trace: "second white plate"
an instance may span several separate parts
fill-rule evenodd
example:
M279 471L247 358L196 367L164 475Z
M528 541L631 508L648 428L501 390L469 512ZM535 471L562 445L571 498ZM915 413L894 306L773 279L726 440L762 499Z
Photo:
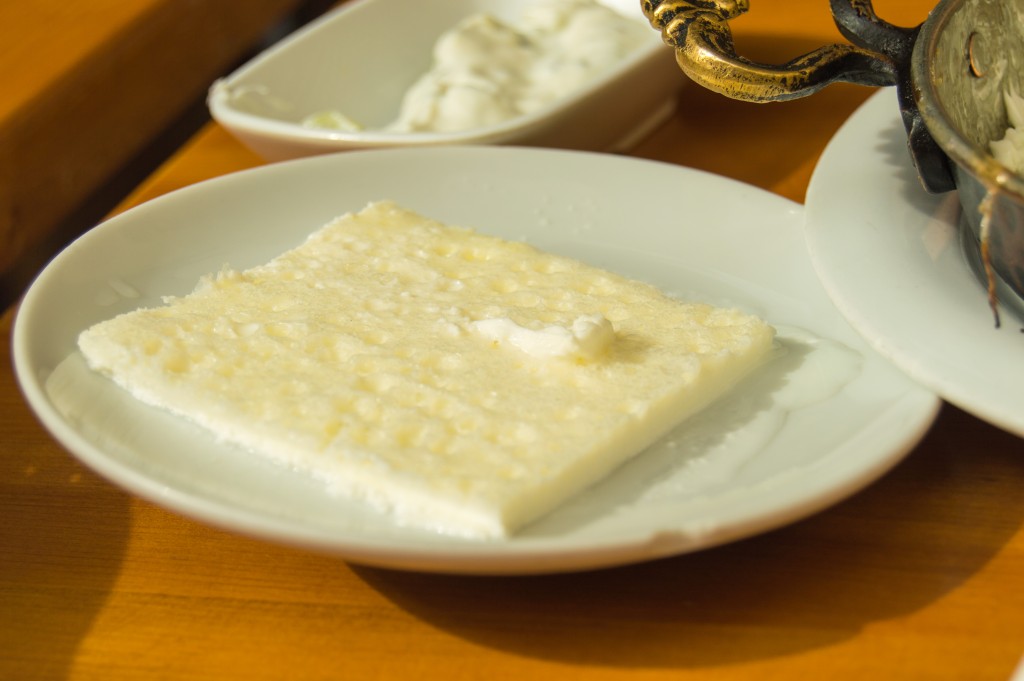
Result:
M16 321L13 344L17 374L30 404L55 437L86 464L136 494L204 522L267 539L336 554L353 561L396 568L469 573L533 573L602 567L692 551L772 529L835 503L882 475L915 445L934 419L939 400L872 352L838 314L817 281L803 243L800 206L751 187L676 166L589 153L493 147L468 147L346 153L272 165L196 185L140 206L92 230L55 259L30 288ZM386 197L439 220L521 240L650 282L675 295L748 309L776 325L789 351L718 405L675 431L611 477L507 541L464 542L396 526L387 518L330 494L309 477L265 463L163 413L135 402L105 379L86 370L75 353L76 335L95 321L190 290L200 276L228 264L242 268L265 262L338 214Z
M807 243L819 277L841 312L877 351L950 402L992 424L1024 438L1024 338L1021 321L1009 307L1002 309L1002 327L996 329L986 294L960 243L960 209L956 195L929 196L920 184L906 148L906 139L893 90L882 90L866 102L837 133L819 161L808 190L806 204Z

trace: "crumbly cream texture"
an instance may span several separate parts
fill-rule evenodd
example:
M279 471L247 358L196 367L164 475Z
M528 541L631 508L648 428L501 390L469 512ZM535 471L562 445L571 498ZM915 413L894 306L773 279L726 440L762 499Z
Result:
M431 67L405 92L396 119L382 129L391 132L456 132L494 125L533 112L570 95L616 67L628 55L641 47L652 35L645 23L623 15L598 0L536 0L523 6L520 20L511 24L485 12L471 14L442 34L433 47ZM340 111L329 110L313 113L301 122L307 127L357 131L363 127Z
M378 202L326 225L298 247L246 272L226 269L201 281L194 293L100 323L80 334L79 347L92 368L109 376L138 399L191 419L222 439L320 477L346 495L365 500L402 523L469 538L505 537L601 478L725 392L769 355L774 331L763 321L735 310L677 302L651 286L521 244L442 224L387 202ZM565 351L549 351L551 336L576 338L559 346Z

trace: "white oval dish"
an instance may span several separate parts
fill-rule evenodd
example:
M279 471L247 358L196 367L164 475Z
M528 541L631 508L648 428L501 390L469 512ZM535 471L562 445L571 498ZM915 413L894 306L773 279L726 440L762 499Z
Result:
M486 127L460 132L432 133L391 132L369 129L386 125L397 115L404 91L430 66L432 49L438 37L464 17L485 12L511 23L534 0L447 0L438 3L419 0L353 0L280 41L210 88L208 104L212 117L262 157L272 161L350 149L449 144L503 144L611 151L626 149L674 111L679 89L687 82L676 66L673 52L652 28L647 43L597 80L558 101L532 113ZM305 127L301 122L307 115L326 110L340 111L363 124L368 129L352 132ZM646 24L637 0L601 0L605 5Z
M50 432L85 464L138 496L210 524L270 540L331 553L356 562L405 569L469 573L541 573L617 565L702 549L778 527L836 503L881 476L913 447L932 423L940 401L869 349L833 307L816 279L803 242L801 206L752 187L676 166L604 154L506 147L448 147L335 154L270 165L188 187L116 216L75 241L43 271L27 293L15 322L13 348L16 373L29 403ZM790 350L726 399L683 426L602 482L506 541L458 540L398 526L388 518L332 494L310 476L269 464L249 453L222 444L184 421L137 402L110 381L75 363L77 334L97 321L192 290L198 278L227 264L242 269L267 261L336 216L383 197L453 225L470 226L648 281L679 297L744 308L775 324Z

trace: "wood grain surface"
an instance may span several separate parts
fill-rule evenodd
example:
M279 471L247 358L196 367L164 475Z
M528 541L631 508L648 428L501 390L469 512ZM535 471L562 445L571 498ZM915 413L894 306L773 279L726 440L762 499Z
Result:
M130 180L121 175L136 166L152 166L151 149L163 136L182 137L201 122L199 106L211 81L255 51L271 32L307 3L302 0L90 0L86 2L36 0L0 2L0 76L4 91L0 99L0 283L7 289L23 282L27 268L39 266L55 245L54 241L88 225L80 218L97 219L117 199L111 195Z
M863 679L1010 680L1024 651L1024 442L948 405L922 443L893 472L841 504L785 528L712 550L628 567L574 574L520 578L474 578L407 573L368 568L211 529L131 496L91 473L65 452L37 422L20 395L9 360L13 307L0 320L0 568L0 679L196 679L252 681L290 679L698 679L721 680ZM785 104L744 105L690 86L683 91L678 112L633 151L634 155L701 168L745 181L800 202L815 163L831 134L871 92L852 86L834 86L814 97ZM838 36L824 0L752 0L753 9L734 26L741 50L764 59L785 59ZM122 208L203 179L262 163L217 126L210 123L140 186ZM931 6L926 0L875 2L880 15L908 26L923 20Z

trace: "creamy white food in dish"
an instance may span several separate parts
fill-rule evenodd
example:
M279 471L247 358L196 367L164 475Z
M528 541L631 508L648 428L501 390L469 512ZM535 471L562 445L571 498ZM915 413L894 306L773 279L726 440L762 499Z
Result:
M227 268L202 280L193 293L96 324L79 335L79 346L91 369L104 373L139 400L192 420L221 440L314 475L341 494L364 501L401 524L468 538L504 538L599 480L728 391L772 354L774 330L761 319L739 311L677 301L652 286L529 246L433 221L390 202L377 202L319 228L304 243L260 266L242 272Z
M433 66L407 90L395 121L381 129L394 132L457 132L489 126L536 111L584 87L648 41L650 31L643 23L625 16L596 0L539 0L526 8L520 21L513 25L483 12L468 17L439 37L433 51ZM310 127L355 131L364 126L339 111L321 111L308 116L302 123Z
M993 155L998 161L1011 170L1018 174L1024 175L1024 99L1014 91L1008 89L1004 94L1004 101L1008 119L1008 127L1003 138L990 142L990 148Z

